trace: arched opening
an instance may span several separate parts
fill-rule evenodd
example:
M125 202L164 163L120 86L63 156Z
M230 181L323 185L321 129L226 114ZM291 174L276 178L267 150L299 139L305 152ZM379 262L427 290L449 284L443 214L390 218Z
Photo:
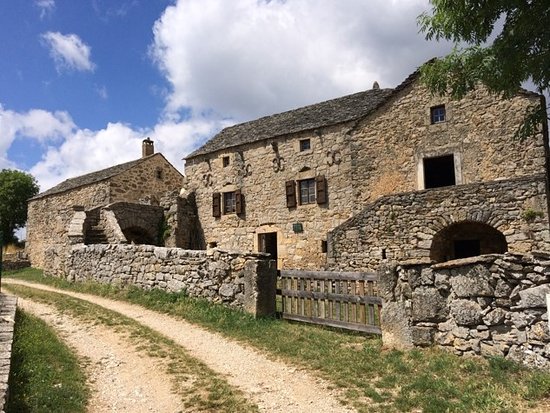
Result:
M139 227L134 226L122 230L125 236L128 243L139 244L154 245L155 241L148 232L144 229Z
M430 258L436 262L442 262L455 259L464 258L480 255L493 253L497 253L501 254L507 252L508 248L506 240L502 233L489 225L484 223L471 221L462 221L464 222L455 223L448 226L440 231L434 236L430 252Z

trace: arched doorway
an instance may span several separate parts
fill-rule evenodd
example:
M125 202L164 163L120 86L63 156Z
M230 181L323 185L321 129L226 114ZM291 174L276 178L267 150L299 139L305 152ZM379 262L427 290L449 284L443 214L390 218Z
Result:
M436 233L433 239L430 254L431 261L439 262L491 253L505 253L508 249L507 243L505 237L501 232L487 224L473 221L462 221L464 222L455 223L448 226Z

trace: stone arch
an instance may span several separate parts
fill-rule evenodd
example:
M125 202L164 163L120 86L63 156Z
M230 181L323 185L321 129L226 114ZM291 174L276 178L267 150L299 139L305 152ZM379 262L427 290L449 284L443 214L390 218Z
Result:
M442 262L450 260L485 254L496 253L501 254L507 252L508 248L505 236L501 232L490 225L479 221L462 221L448 225L436 233L433 238L430 253L430 260L437 262Z

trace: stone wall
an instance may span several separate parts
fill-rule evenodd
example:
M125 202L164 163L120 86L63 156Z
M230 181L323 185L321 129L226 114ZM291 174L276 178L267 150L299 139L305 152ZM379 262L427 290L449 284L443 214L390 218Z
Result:
M15 317L17 301L17 297L0 294L0 412L4 412L9 394L8 383L10 371L13 338L15 322Z
M453 155L457 184L468 184L544 174L546 149L542 135L521 142L512 138L527 108L541 103L538 95L525 93L508 100L499 99L481 88L458 101L432 96L419 82L413 81L399 90L392 98L374 113L358 122L346 122L313 130L299 132L195 157L186 162L187 189L195 192L199 216L207 243L216 242L219 247L259 251L258 235L264 233L277 233L278 268L323 268L327 259L322 247L328 232L385 195L422 190L425 184L423 178L423 159L445 155ZM322 205L310 204L290 208L286 206L285 182L312 178L322 175L327 179L328 202ZM214 193L230 192L240 190L244 197L245 213L238 215L234 213L215 218L212 213ZM430 124L430 107L446 104L447 120L439 124ZM492 197L480 200L479 210L494 209ZM310 139L312 149L300 151L300 139ZM448 190L460 192L460 185ZM229 164L224 166L224 158L228 158Z
M375 271L381 261L390 260L424 259L429 262L434 244L433 240L443 230L453 224L465 222L484 224L497 230L505 236L509 251L524 253L534 249L550 250L549 220L546 199L546 180L544 175L483 183L477 183L385 196L367 207L360 213L332 231L329 235L327 267L334 270L363 271Z
M183 176L166 160L162 154L158 153L149 157L136 166L111 178L110 183L111 193L110 202L117 202L121 201L138 203L140 199L147 197L152 200L152 205L159 205L160 198L167 192L181 189L183 182Z
M33 267L43 268L45 264L45 252L48 248L63 245L69 245L68 232L74 213L73 206L80 206L87 210L103 205L107 205L110 201L109 188L109 183L106 181L78 188L68 192L45 197L29 201L26 250Z
M164 246L199 250L206 249L206 244L204 240L204 234L199 220L195 198L195 193L189 193L181 195L179 190L167 194L161 198L160 204L164 209L164 232L163 236L164 242Z
M500 356L532 366L550 368L550 340L546 294L550 294L550 254L539 253L531 255L508 254L482 256L432 265L425 265L401 263L384 265L380 271L380 293L384 301L382 320L383 341L386 346L404 348L435 345L461 355Z
M258 316L273 315L275 311L276 270L274 261L264 254L245 254L212 249L205 251L198 251L142 245L115 245L97 244L73 246L66 256L61 255L66 251L49 251L51 264L44 269L46 275L64 277L71 281L93 280L99 282L120 285L133 285L146 289L158 288L170 292L186 291L190 296L202 298L244 310Z

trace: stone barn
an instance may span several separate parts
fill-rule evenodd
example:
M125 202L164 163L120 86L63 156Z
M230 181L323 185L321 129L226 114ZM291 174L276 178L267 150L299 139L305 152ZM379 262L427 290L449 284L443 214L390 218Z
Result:
M154 153L154 143L148 138L143 141L142 158L67 180L52 188L32 198L29 202L26 249L33 267L43 268L48 250L60 251L65 247L75 243L121 243L156 244L163 222L164 208L160 205L168 192L179 194L184 176L159 153Z
M377 83L369 90L225 128L204 145L186 158L187 191L195 194L199 217L206 242L227 249L268 252L278 259L278 268L374 270L381 261L414 259L440 261L494 252L524 252L536 249L549 249L547 174L548 134L544 124L535 137L521 141L513 137L528 110L544 104L540 95L524 91L509 99L498 98L480 87L459 101L432 95L419 81L419 73L415 72L395 89L380 89Z

